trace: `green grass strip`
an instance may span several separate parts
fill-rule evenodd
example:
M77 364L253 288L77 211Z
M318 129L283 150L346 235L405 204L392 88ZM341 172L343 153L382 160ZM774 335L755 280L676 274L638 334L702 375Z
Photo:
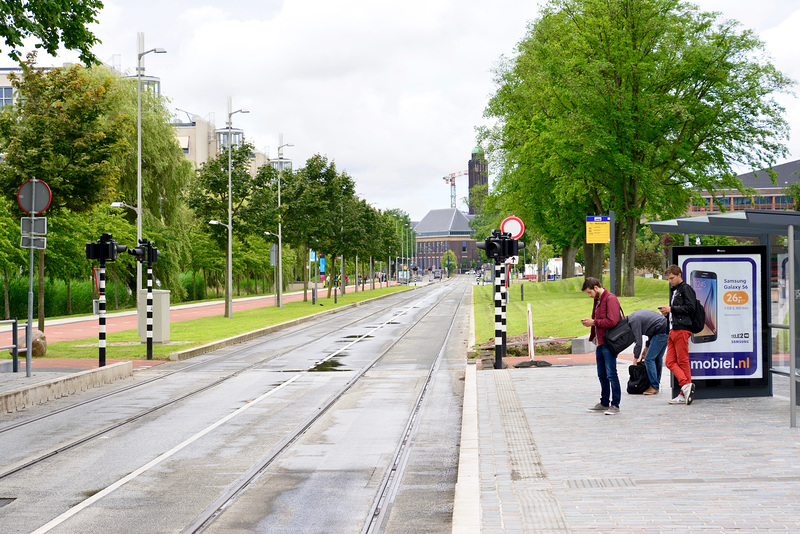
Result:
M221 315L171 323L170 344L153 344L153 359L166 360L172 353L250 332L273 325L315 314L327 310L338 308L387 294L412 289L405 286L393 286L386 288L355 292L351 290L344 295L339 295L335 305L333 297L327 298L323 292L316 305L312 305L311 300L307 302L286 302L282 309L272 306L242 311L235 311L232 318L225 318ZM107 344L106 359L134 360L146 358L146 345L140 342L136 329L107 334ZM56 342L48 345L46 357L36 359L63 358L99 358L98 341L97 336L80 340ZM11 358L5 352L3 358Z
M584 277L538 283L534 282L512 283L509 289L509 301L506 314L507 336L517 335L527 332L527 304L531 303L533 332L536 337L578 337L589 333L589 329L580 324L580 320L591 316L592 300L581 289ZM640 309L650 309L656 311L658 307L668 304L668 281L637 277L634 282L636 296L619 298L626 315ZM482 286L474 286L476 344L480 345L489 341L495 335L493 285L487 284ZM521 286L524 287L524 295L525 301L521 301Z

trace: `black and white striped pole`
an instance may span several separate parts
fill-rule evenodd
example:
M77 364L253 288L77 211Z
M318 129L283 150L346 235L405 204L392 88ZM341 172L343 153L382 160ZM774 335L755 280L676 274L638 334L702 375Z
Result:
M494 369L503 369L503 359L507 354L506 331L506 311L507 299L506 276L507 267L505 261L509 258L518 255L520 249L525 247L523 243L512 237L510 233L494 230L491 235L483 242L478 242L477 247L486 251L487 258L494 260L494 293L495 315L495 356Z
M153 300L152 277L152 262L148 260L147 277L147 298L146 303L147 309L146 322L147 350L147 360L153 360Z
M146 334L147 360L153 360L153 264L158 260L160 253L153 243L146 239L138 239L138 246L127 251L135 257L136 261L142 263L147 262L147 284L146 307Z
M106 310L105 287L105 268L106 262L112 262L116 260L119 253L127 250L127 246L123 245L118 245L114 240L111 234L105 233L94 243L87 243L85 249L86 256L88 260L97 260L101 263L98 275L98 282L99 300L98 304L99 326L99 366L102 367L106 365Z
M98 276L99 300L98 308L99 322L99 367L106 366L106 308L105 285L105 260L101 259L100 267Z
M495 263L494 269L495 273L494 288L495 318L495 356L494 369L502 369L503 365L503 360L506 356L507 351L506 336L506 314L505 291L505 264L500 261Z

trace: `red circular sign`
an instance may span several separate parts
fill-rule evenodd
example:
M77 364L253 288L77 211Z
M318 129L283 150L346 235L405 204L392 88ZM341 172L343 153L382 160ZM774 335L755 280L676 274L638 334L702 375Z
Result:
M44 182L40 180L28 180L18 189L18 203L22 210L28 213L38 214L44 211L49 207L52 198L49 186Z
M519 239L523 235L525 231L525 227L523 221L519 217L515 216L511 216L504 219L501 224L500 230L504 233L510 233L512 239Z

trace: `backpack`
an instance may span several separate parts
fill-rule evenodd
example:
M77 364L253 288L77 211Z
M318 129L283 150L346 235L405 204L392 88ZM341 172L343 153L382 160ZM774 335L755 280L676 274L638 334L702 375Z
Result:
M695 298L695 302L694 309L691 315L690 331L694 334L701 332L705 327L705 312L704 307L700 301Z
M629 365L629 372L630 378L627 385L627 393L632 394L641 394L651 387L644 362L640 362L636 364Z

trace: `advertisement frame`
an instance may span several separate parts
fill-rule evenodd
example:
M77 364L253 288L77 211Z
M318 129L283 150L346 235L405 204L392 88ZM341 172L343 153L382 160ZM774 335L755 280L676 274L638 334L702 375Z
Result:
M678 265L683 269L684 264L723 264L728 260L746 263L747 256L757 256L759 267L753 266L754 277L759 278L757 286L752 288L753 301L753 338L754 352L753 357L758 365L757 369L760 376L726 376L723 371L717 371L721 376L693 371L693 382L696 386L696 398L716 398L770 396L772 392L770 371L772 351L769 324L769 315L771 307L770 294L770 260L766 245L740 245L736 246L679 246L670 248L670 263ZM698 276L712 279L711 269L696 269L686 269L683 276L685 283L691 283L691 272L706 273ZM721 317L714 308L715 324L713 337L700 337L700 343L716 340L716 335ZM717 352L701 353L703 358L718 357L723 353ZM717 283L715 278L713 291L718 295L722 295L724 291ZM674 377L670 377L673 392L676 396L679 390ZM690 343L690 362L697 351L693 351Z

